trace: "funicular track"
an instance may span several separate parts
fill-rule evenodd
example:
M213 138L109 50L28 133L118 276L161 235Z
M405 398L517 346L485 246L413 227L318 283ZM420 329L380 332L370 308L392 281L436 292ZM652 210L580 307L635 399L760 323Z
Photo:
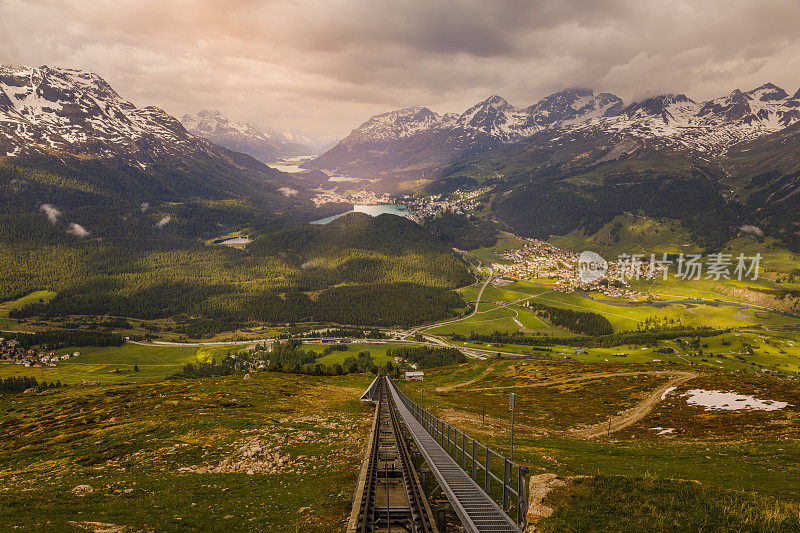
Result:
M353 510L347 528L348 533L403 531L418 533L438 532L427 500L415 469L407 438L405 434L393 400L384 381L378 377L369 389L371 401L377 401L373 424L354 500Z

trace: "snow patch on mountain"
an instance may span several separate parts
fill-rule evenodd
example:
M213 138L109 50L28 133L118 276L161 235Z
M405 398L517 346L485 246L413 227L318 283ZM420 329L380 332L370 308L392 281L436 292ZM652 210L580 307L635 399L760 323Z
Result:
M312 154L316 153L315 143L309 138L296 132L288 131L281 132L271 129L260 128L248 123L232 121L218 110L203 110L196 114L186 114L180 119L183 126L190 132L232 150L248 154L266 163L272 162L285 157Z
M118 95L107 82L95 74L75 69L0 65L0 151L10 157L40 153L66 153L96 157L118 157L129 163L145 168L158 158L171 155L203 152L211 148L187 133L178 121L159 108L153 107L138 108Z
M440 115L426 107L410 107L376 115L357 128L335 148L320 158L319 168L351 168L358 160L377 155L385 158L398 142L406 141L401 150L407 153L410 141L420 135L427 135L425 145L448 148L453 151L480 151L523 139L543 130L558 128L568 131L596 130L627 135L641 140L705 152L719 152L734 144L777 131L800 121L800 91L791 96L785 90L772 84L766 84L747 92L735 90L728 96L701 103L696 102L683 94L659 95L625 106L620 98L610 93L595 94L591 89L575 88L562 91L546 97L526 108L517 108L500 96L494 95L461 113ZM359 152L361 146L382 146L380 151L369 153Z

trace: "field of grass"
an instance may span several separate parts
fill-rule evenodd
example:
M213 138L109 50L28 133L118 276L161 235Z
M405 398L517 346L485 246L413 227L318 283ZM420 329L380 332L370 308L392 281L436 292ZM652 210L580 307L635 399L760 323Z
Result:
M742 302L742 306L695 302L677 303L658 302L658 299L688 300L693 299L732 301L730 297L708 291L708 284L669 280L654 284L652 291L658 298L644 305L630 306L598 293L591 293L586 297L578 293L564 293L555 291L544 284L521 281L516 281L504 286L488 285L484 291L478 311L473 317L427 330L435 334L461 333L468 334L472 331L485 334L495 330L506 331L538 331L552 333L562 331L541 321L532 313L521 305L508 303L524 300L562 308L599 313L608 319L616 331L633 330L647 318L672 319L685 325L698 326L711 325L722 328L738 328L756 326L800 326L800 319L781 315L772 311L748 308L749 303ZM480 287L471 286L460 290L466 301L475 301ZM639 287L635 287L650 291L650 287Z
M317 360L317 362L326 365L340 364L348 357L358 357L359 353L366 351L370 353L374 359L376 365L383 365L391 359L386 355L387 349L413 344L397 343L388 344L384 343L352 343L347 345L348 349L345 351L335 351ZM305 344L303 349L310 349L321 354L327 345Z
M663 480L646 477L597 476L578 480L572 485L558 490L548 496L545 503L556 508L554 515L539 523L537 530L545 532L588 531L637 532L644 531L762 531L787 532L800 530L800 506L754 495L704 487L689 481Z
M800 257L798 254L781 247L776 239L769 237L759 239L749 236L743 235L732 240L726 247L724 253L729 253L737 255L742 252L747 256L753 256L757 253L761 254L762 258L762 264L770 270L776 270L780 272L790 272L800 267Z
M240 348L227 346L221 347L163 346L143 345L127 343L119 347L73 347L56 350L57 355L79 351L81 355L59 363L56 367L27 368L23 366L5 362L0 363L0 379L11 376L31 376L40 381L55 382L60 380L64 384L75 384L84 379L100 382L106 384L128 381L135 382L160 380L182 368L186 363L209 362L213 359L220 360L229 352L233 352ZM139 371L134 371L134 365L138 365Z
M420 402L423 387L425 406L440 417L499 450L508 453L509 433L508 393L518 393L515 457L532 468L532 473L551 472L561 475L595 475L699 480L706 487L744 492L757 492L759 496L800 502L800 467L795 459L800 453L800 381L687 367L698 376L673 390L647 416L632 425L611 434L611 438L575 439L564 428L575 428L611 416L612 420L664 381L654 370L671 371L682 370L676 365L645 365L489 360L426 371L426 382L402 384L410 398ZM682 394L692 388L728 390L776 401L789 401L790 407L775 411L707 411L687 404ZM653 428L674 428L672 433L659 435ZM625 376L597 376L620 373Z
M39 291L35 291L15 300L0 303L0 318L7 318L12 309L18 309L30 304L39 303L47 303L57 294L53 291L41 290Z
M624 345L606 348L579 348L555 345L545 349L524 345L468 342L455 342L460 346L485 351L489 357L494 353L546 356L590 363L664 363L715 368L721 370L755 372L774 371L800 375L800 334L794 331L743 330L709 337L703 337L699 349L687 345L687 339L657 341L656 346ZM669 347L671 354L659 351Z
M328 377L256 372L249 381L240 376L89 387L74 385L54 391L0 396L0 424L6 436L0 444L0 486L3 492L0 522L16 529L79 531L92 521L137 530L201 529L205 530L340 531L348 513L371 412L357 400L374 376L370 374ZM688 513L686 525L698 520L723 524L746 515L757 523L769 519L762 503L768 499L775 505L773 518L790 519L800 497L800 465L800 381L667 362L638 364L632 357L608 361L555 362L491 359L426 370L426 381L400 383L411 399L421 402L436 415L500 451L508 453L509 424L508 393L517 392L515 457L536 472L593 476L552 494L546 502L558 508L552 519L541 524L545 531L561 531L565 523L586 524L600 516L631 531L652 530L672 523L681 507ZM778 411L708 411L688 405L682 394L692 388L733 391L791 404ZM677 371L689 370L696 375L660 400L642 419L612 433L611 438L576 438L574 430L623 416L668 383ZM708 350L756 345L756 354L781 349L784 357L796 357L794 341L782 332L752 332L743 337L708 338ZM178 357L207 360L221 356L222 347L148 353L152 364ZM350 352L369 351L376 357L391 345L360 343L330 355L343 359ZM104 353L99 348L84 355L123 365L134 353ZM734 507L729 516L713 517L727 501ZM591 508L589 497L603 503L601 510ZM669 434L660 434L651 428L673 428ZM79 485L91 485L91 493L76 489ZM304 347L323 350L322 344Z
M518 249L523 247L526 242L521 239L508 235L502 235L494 246L470 250L470 254L479 259L485 263L506 263L494 252L502 252L508 250Z
M0 423L4 437L0 443L0 487L3 503L0 509L2 529L25 531L81 531L102 529L108 531L292 531L327 532L342 529L347 518L372 411L357 400L374 376L317 377L262 373L244 381L241 376L110 387L69 387L50 394L0 395Z
M658 253L697 253L701 251L692 241L689 236L689 231L682 227L676 222L655 220L645 216L619 215L593 235L586 235L579 229L563 236L556 236L550 239L552 243L564 249L579 253L585 250L595 251L608 260L614 259L622 253ZM612 236L611 229L617 225L616 236Z

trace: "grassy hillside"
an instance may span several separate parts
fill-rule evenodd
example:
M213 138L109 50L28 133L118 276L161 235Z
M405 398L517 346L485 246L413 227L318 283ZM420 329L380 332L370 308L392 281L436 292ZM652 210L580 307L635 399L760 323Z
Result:
M81 355L62 362L56 367L33 368L6 362L0 363L0 379L15 376L27 376L34 377L40 382L54 383L60 381L64 384L78 385L83 380L97 381L106 384L111 383L156 381L161 380L178 371L187 363L219 361L230 353L234 353L242 347L213 346L207 347L142 345L127 343L121 346L97 347L88 346L84 347L78 346L54 350L57 355L70 354L78 351Z
M39 392L0 395L0 424L6 437L0 444L0 485L5 486L0 521L16 529L36 531L46 526L75 532L90 527L167 531L185 529L340 531L348 514L372 411L357 400L374 375L314 376L265 372L216 378L88 387L75 385ZM410 399L423 402L435 415L507 454L509 429L508 393L518 393L515 427L515 459L530 467L532 474L553 473L571 481L543 501L557 511L538 525L546 532L575 527L588 531L697 530L700 525L714 531L730 530L734 524L747 530L791 531L797 528L800 493L796 457L800 450L800 387L796 380L732 372L681 363L583 362L490 359L426 370L425 382L401 382ZM770 411L707 410L687 402L687 393L697 390L733 392L787 405ZM134 356L137 346L126 346L129 351L83 353L121 366L137 357L139 362L217 358L227 348L162 348ZM330 363L367 349L384 361L386 344L350 344L347 351L330 353ZM599 427L600 435L585 435ZM614 429L606 436L609 421Z
M642 215L624 214L615 217L593 234L587 234L582 230L575 230L563 236L555 236L549 240L560 247L578 253L585 250L592 250L607 258L614 258L623 253L655 254L700 253L702 249L691 239L691 232L676 221L668 219L656 219Z
M22 531L80 531L101 527L123 530L327 531L339 530L347 516L371 413L357 401L374 375L325 378L279 374L256 374L251 381L236 377L109 387L67 387L50 394L0 395L0 426L5 437L0 445L0 484L4 489L0 520L4 527Z
M557 509L553 516L541 522L539 527L542 532L558 532L570 530L628 532L651 531L750 531L791 532L800 528L800 506L751 494L704 487L695 482L655 479L648 477L636 478L617 476L598 476L579 480L572 486L558 490L544 501Z
M562 477L581 476L573 484L551 494L543 503L554 506L557 513L539 524L546 531L606 531L697 530L702 523L709 531L745 530L790 531L798 527L800 494L797 464L793 459L800 451L800 428L797 415L800 396L798 381L677 365L549 362L526 360L487 360L426 371L425 383L406 383L401 386L412 399L420 401L423 388L425 407L444 420L502 452L508 452L510 415L508 409L508 393L519 395L515 417L515 459L531 467L531 474L552 473ZM790 405L770 411L740 410L708 410L687 402L689 390L726 391ZM609 422L613 428L607 437L606 432Z

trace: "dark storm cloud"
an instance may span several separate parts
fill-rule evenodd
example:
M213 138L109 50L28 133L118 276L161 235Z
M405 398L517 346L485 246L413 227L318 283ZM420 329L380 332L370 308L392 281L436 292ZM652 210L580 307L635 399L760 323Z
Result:
M234 119L341 135L374 113L405 105L427 105L439 111L459 111L491 94L501 94L517 105L528 105L551 92L576 85L611 91L628 100L665 92L685 92L698 101L772 81L794 93L800 83L800 4L795 0L759 0L649 1L643 0L521 1L439 1L329 0L325 1L205 0L5 0L0 3L0 62L72 66L95 71L108 79L121 94L140 104L156 104L177 115L208 107L219 108Z

